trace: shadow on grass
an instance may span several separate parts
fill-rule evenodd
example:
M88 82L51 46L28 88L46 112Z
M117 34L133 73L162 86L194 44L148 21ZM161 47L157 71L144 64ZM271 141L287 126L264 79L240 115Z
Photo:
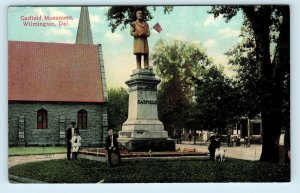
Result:
M223 163L219 163L212 161L205 160L201 161L188 161L172 160L164 161L150 160L146 162L136 161L124 163L117 167L107 167L105 163L82 159L73 161L63 160L54 160L30 163L14 166L9 169L9 174L24 177L49 183L96 183L100 182L107 183L164 183L205 182L290 182L290 165L281 165L273 163L269 163L257 162L233 159L229 159Z

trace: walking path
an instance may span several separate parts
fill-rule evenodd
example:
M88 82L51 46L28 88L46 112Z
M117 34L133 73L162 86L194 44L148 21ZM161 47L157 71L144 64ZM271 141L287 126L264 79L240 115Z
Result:
M226 150L226 157L241 159L246 160L259 160L261 153L262 149L262 145L258 144L251 144L251 146L250 147L246 147L242 145L240 146L232 147L228 147L227 144L222 144L221 147L222 148ZM195 144L192 142L187 141L183 141L182 144L176 144L176 149L180 148L182 150L186 148L189 149L195 149L196 151L203 152L209 152L208 149L208 147L209 143L198 142Z
M9 163L8 164L9 168L16 165L24 163L33 162L49 160L60 159L65 159L67 157L66 154L48 154L46 155L34 155L16 156L9 156L9 160L8 158Z
M248 160L259 160L262 148L262 146L257 144L253 145L253 144L249 147L240 146L238 147L227 147L227 145L226 144L222 144L221 148L225 149L226 151L226 157L241 159ZM66 154L51 154L47 155L37 155L15 156L10 156L9 159L9 167L20 164L24 163L41 161L59 159L66 159ZM202 143L197 142L196 145L193 142L183 141L182 144L176 144L176 149L184 150L185 149L194 149L198 152L208 152L208 143Z

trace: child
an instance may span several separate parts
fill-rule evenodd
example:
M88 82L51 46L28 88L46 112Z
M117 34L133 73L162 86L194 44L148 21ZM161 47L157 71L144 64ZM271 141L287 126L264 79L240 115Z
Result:
M78 129L77 128L74 132L74 135L71 140L72 146L72 159L75 160L77 159L77 154L78 156L79 149L81 145L81 142L82 138L80 137Z

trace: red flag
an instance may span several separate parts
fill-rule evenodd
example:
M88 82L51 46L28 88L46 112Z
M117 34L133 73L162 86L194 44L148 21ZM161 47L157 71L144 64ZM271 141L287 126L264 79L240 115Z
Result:
M159 23L156 23L153 27L156 31L160 33L162 30L162 28Z

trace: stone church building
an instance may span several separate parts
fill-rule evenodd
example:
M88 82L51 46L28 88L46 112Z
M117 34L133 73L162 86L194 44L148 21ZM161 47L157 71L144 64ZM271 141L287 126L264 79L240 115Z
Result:
M87 7L82 7L80 17L76 40L76 44L52 43L9 41L8 60L8 118L9 132L8 134L10 146L44 146L49 145L53 146L66 144L66 129L70 126L70 122L75 121L81 135L83 146L99 146L103 145L107 132L107 100L106 83L102 51L101 45L93 45L90 21Z

